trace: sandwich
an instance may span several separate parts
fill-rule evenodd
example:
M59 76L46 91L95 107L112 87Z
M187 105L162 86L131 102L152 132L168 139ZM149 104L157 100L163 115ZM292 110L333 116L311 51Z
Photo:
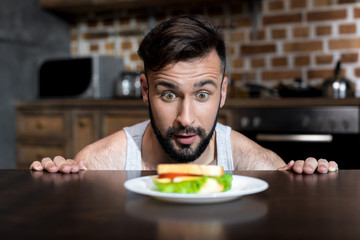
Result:
M227 191L231 188L232 176L231 174L224 174L223 167L219 166L209 165L187 164L159 164L157 167L158 176L153 178L154 185L156 186L158 191L168 193L211 193Z

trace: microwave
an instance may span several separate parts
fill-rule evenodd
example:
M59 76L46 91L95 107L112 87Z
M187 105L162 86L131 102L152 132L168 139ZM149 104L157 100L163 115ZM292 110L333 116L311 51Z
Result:
M46 59L39 64L37 75L37 80L38 98L90 98L102 99L114 97L114 88L116 81L123 69L123 60L117 57L103 56L86 56L82 57L70 57Z

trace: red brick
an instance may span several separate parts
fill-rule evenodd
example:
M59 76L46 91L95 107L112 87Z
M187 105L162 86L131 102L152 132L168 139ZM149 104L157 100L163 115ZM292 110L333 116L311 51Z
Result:
M360 8L354 8L354 18L360 18Z
M354 71L355 76L360 78L360 68L355 68Z
M105 44L105 49L108 51L113 51L115 48L115 43L113 42L109 42Z
M334 73L334 69L323 69L321 70L309 70L307 73L307 78L310 79L315 79L317 78L324 79L332 77Z
M282 0L278 0L280 1L273 1L268 3L268 8L271 12L272 11L284 10L284 4Z
M306 8L307 4L307 1L305 0L291 0L290 4L290 8L293 9L302 8Z
M130 55L130 60L133 61L137 61L141 60L137 53L136 52L131 54Z
M242 59L236 59L232 61L232 67L236 68L240 68L244 67L244 60Z
M314 21L324 21L337 20L346 19L347 15L346 10L344 9L339 9L341 10L336 10L318 11L308 12L307 15L307 21L311 22Z
M242 45L241 48L241 54L244 55L259 54L270 53L274 53L276 52L276 48L275 44L261 44L263 45L257 44L259 45Z
M240 42L245 40L245 33L243 32L232 32L231 35L231 41L234 42Z
M332 0L313 0L313 4L315 7L326 6L331 6L332 4Z
M250 36L251 40L263 40L265 39L265 31L261 30L257 32L257 34L256 39L254 39L253 34L253 33L252 31Z
M262 79L265 80L279 80L290 79L294 79L300 77L301 77L301 71L299 70L286 70L282 71L264 71L262 74Z
M332 30L331 26L320 26L316 28L316 33L318 36L331 35L332 31Z
M252 59L251 62L251 67L255 67L253 68L260 67L264 67L265 65L265 59L263 58L255 58L257 59Z
M272 66L277 67L283 66L287 66L287 58L285 57L274 57L271 62L272 62Z
M329 48L330 50L339 49L356 49L360 48L360 38L352 38L350 39L333 39L329 40Z
M341 54L341 61L344 63L356 63L360 60L359 59L358 53L345 53Z
M306 66L310 64L310 58L307 54L306 56L297 56L294 58L294 62L295 66Z
M282 39L286 38L286 30L284 29L273 29L271 32L272 38L275 39Z
M90 51L93 52L97 52L99 49L99 45L97 44L91 44L90 47Z
M309 35L309 28L307 27L297 27L293 29L293 37L295 38L304 37L308 37Z
M293 14L279 14L275 16L264 16L263 19L263 23L264 25L277 24L285 24L294 23L298 23L302 21L302 17L301 13L297 13Z
M352 34L356 33L356 25L354 24L342 24L344 25L340 25L339 28L339 33L342 34Z
M124 42L121 44L121 48L124 49L131 49L132 47L132 42Z
M308 51L316 51L323 50L323 43L320 41L304 41L300 42L292 42L284 43L283 49L284 47L284 52L289 52Z
M331 64L333 60L333 55L319 55L321 56L316 56L315 61L315 63L320 65L323 64Z

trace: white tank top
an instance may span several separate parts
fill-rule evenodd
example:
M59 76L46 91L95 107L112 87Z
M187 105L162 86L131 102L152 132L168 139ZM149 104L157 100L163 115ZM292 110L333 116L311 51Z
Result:
M127 146L126 163L125 170L142 170L142 160L141 151L142 139L144 134L147 127L151 120L148 120L137 124L130 127L125 127L124 130L126 134L127 140ZM216 136L217 158L217 165L222 166L225 171L233 171L234 167L232 153L230 136L231 128L220 123L217 123L215 128Z

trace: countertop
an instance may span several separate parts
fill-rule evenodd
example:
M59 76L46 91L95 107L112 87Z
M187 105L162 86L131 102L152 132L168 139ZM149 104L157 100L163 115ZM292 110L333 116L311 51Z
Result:
M234 201L212 204L183 204L169 203L127 191L123 186L126 180L136 177L157 174L152 171L85 171L75 174L56 174L26 170L0 170L0 235L2 239L360 239L360 233L360 193L358 185L360 178L360 170L341 170L337 172L326 174L300 175L283 171L234 171L233 174L259 178L269 183L269 188L262 192L244 196Z

